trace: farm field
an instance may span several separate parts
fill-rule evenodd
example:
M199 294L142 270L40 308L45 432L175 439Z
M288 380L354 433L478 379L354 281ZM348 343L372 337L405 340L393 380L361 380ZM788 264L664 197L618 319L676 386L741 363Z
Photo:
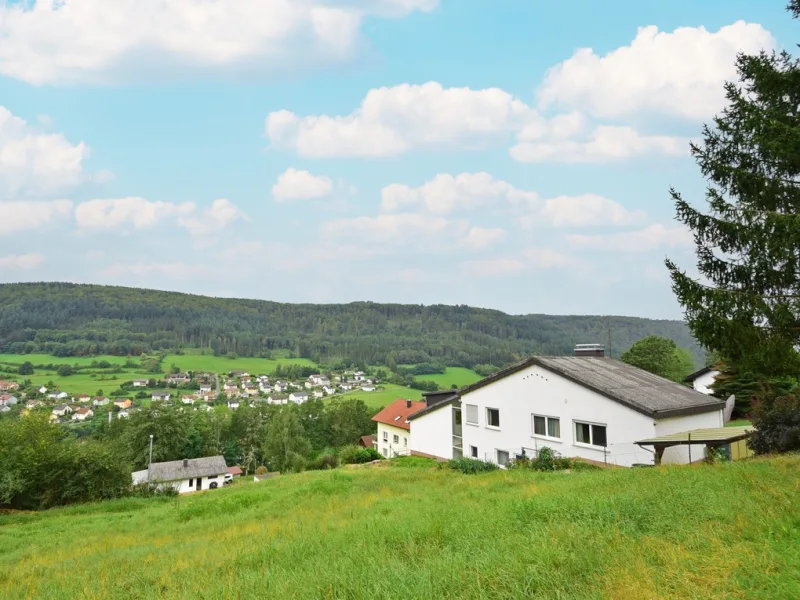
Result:
M483 378L473 370L461 367L447 367L444 374L439 374L421 375L415 376L415 381L432 381L438 384L441 389L447 389L451 388L453 384L460 388L473 383Z
M223 356L216 357L212 355L191 354L187 353L182 355L170 354L165 357L162 363L163 368L168 371L171 365L175 364L184 371L206 371L219 373L228 372L232 370L247 371L252 375L263 374L272 374L278 365L284 365L295 364L305 366L315 366L314 362L308 359L298 358L288 358L266 359L254 357L242 357L232 360Z
M19 365L27 361L35 365L40 364L51 364L58 365L63 364L88 366L93 362L106 361L113 365L123 366L128 359L125 357L106 355L93 356L89 357L60 357L44 354L0 354L0 363L11 363ZM138 357L132 357L132 361L138 363Z
M397 399L401 399L422 400L422 391L391 384L381 384L379 389L373 392L353 391L338 396L336 397L361 399L370 409L377 410L390 404Z
M564 600L620 599L625 600L748 598L758 600L800 597L800 489L797 485L800 457L789 456L706 466L554 473L497 472L472 476L433 467L389 465L302 473L169 500L127 499L42 512L0 515L0 598L347 598L351 599L430 598L494 599L557 598Z

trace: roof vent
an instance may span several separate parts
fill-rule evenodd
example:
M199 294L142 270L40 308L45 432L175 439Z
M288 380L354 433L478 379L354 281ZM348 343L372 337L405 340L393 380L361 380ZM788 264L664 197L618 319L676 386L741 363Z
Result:
M412 406L412 402L409 398L407 401L406 399L406 406L407 408L411 408Z
M183 466L184 468L188 468L188 463L189 463L188 459L184 459L183 462Z
M605 350L604 345L595 343L596 344L577 344L574 349L574 355L584 357L605 357Z

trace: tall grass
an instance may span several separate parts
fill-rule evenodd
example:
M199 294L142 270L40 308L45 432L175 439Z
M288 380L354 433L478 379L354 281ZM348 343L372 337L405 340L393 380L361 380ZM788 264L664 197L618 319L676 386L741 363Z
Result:
M289 476L173 500L130 499L38 513L0 516L0 596L10 598L342 598L355 599L502 598L613 599L720 598L788 599L800 597L800 457L787 457L713 466L597 471L576 473L494 472L467 476L447 469L366 467Z

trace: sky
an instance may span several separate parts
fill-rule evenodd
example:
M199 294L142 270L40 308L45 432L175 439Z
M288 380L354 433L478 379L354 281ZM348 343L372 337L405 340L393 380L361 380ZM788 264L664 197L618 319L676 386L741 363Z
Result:
M696 272L691 234L674 220L671 186L696 206L703 206L706 186L688 146L725 106L723 82L736 79L736 52L795 48L797 25L785 11L785 0L574 0L568 3L517 0L0 0L0 282L61 281L153 288L216 296L319 303L369 301L426 304L468 304L518 314L613 314L660 318L681 318L663 262L667 256L691 273Z

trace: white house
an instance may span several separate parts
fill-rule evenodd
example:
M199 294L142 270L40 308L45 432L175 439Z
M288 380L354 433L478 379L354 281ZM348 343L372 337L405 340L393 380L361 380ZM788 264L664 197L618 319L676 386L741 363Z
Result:
M353 389L353 384L352 384L348 382L343 382L340 384L340 388L344 391L349 391Z
M148 380L146 379L136 379L132 381L133 388L134 387L147 387L148 385Z
M365 376L364 372L360 371L356 371L353 375L353 380L359 382L364 380Z
M273 389L271 385L267 383L259 383L259 388L261 392L267 394L272 393Z
M288 403L289 397L285 395L273 394L268 397L268 402L271 404L280 405L284 405Z
M52 417L59 418L73 413L72 408L68 405L58 405L53 407L52 412Z
M40 394L44 394L47 392L47 388L43 386L41 388L40 386L39 390L38 390Z
M68 398L69 396L67 393L62 391L63 392L52 392L47 395L48 400L49 399L56 400L60 400Z
M654 463L654 455L636 445L635 441L689 430L722 426L724 404L686 387L615 360L593 356L569 356L565 357L532 357L460 390L457 398L428 395L425 409L411 417L414 451L444 458L463 455L503 465L520 453L534 457L542 446L547 446L564 456L623 466ZM688 462L688 446L666 449L663 464ZM691 452L695 460L703 457L704 446L696 445ZM460 441L455 434L457 428L463 432Z
M308 392L292 392L289 396L289 400L297 404L302 404L308 400Z
M210 393L212 390L212 385L208 383L203 383L205 384L200 384L199 389L200 394L206 393Z
M79 408L72 416L72 421L84 421L88 418L94 417L94 412L89 408Z
M151 401L169 401L172 395L168 392L154 392L151 396Z
M324 397L325 393L321 390L316 389L312 391L312 394L315 399L319 399Z
M721 372L711 367L705 367L686 377L683 381L692 385L693 389L699 392L710 396L713 392L711 387Z
M18 398L10 394L2 394L0 397L0 407L8 407L12 405L16 405L18 402Z
M90 402L92 398L88 395L86 394L78 394L74 396L74 401L81 403L86 403Z
M237 399L235 400L229 400L227 403L228 408L232 410L234 410L238 409L240 405L240 401Z
M322 391L327 395L332 395L336 393L336 390L334 386L330 385L326 385L322 387Z
M411 431L409 416L426 407L425 403L402 399L398 399L378 413L371 419L378 424L377 444L378 450L387 458L411 454L412 448L410 441Z
M193 405L195 400L195 397L190 395L182 395L181 400L182 404L187 405Z
M280 381L276 381L273 386L274 391L278 393L281 393L288 390L289 384L286 382Z
M103 406L108 405L110 401L109 398L105 397L95 397L92 402L93 406Z
M190 459L150 464L150 483L161 486L169 486L175 488L181 494L197 491L220 488L233 478L229 474L223 455L204 458ZM134 485L148 482L148 470L132 472L132 479Z
M360 386L361 391L368 392L372 392L376 389L374 385L369 384L365 384Z

